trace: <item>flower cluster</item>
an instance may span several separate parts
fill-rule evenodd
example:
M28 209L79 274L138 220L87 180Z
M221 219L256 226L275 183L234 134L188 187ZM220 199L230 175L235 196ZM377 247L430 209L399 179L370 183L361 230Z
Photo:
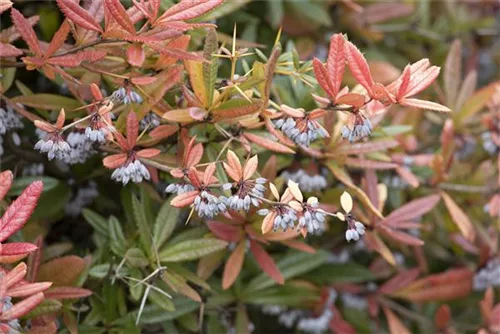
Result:
M298 228L304 228L309 232L307 233L319 234L320 232L325 230L325 220L326 216L325 212L318 208L319 204L317 197L309 197L307 202L303 204L301 215L299 221Z
M21 120L21 116L14 111L11 107L7 107L4 109L5 108L0 108L0 135L3 135L8 131L15 129L20 129L24 127L24 126Z
M185 182L183 183L176 184L174 183L170 184L166 187L165 192L179 195L188 192L193 191L196 189L190 184Z
M473 279L473 289L477 291L478 290L484 290L490 286L500 286L500 257L494 257L487 262L485 266L478 271L475 275Z
M140 183L144 180L150 180L150 174L146 167L142 162L132 156L126 163L119 167L114 170L111 176L112 179L125 185L130 181L132 181L136 183Z
M160 125L161 120L159 116L152 112L150 112L144 118L143 117L139 123L139 128L142 132L143 131L147 129L150 130L154 129Z
M63 160L71 153L71 149L70 145L66 141L61 133L57 132L51 133L45 133L41 139L34 146L35 150L38 150L43 153L47 153L48 159L51 160L55 158L58 160Z
M358 241L361 236L365 234L365 226L360 222L355 220L351 213L353 207L353 203L352 198L349 193L345 192L341 195L341 205L345 213L337 212L336 215L340 220L347 222L348 228L345 233L345 237L347 241L352 241L350 240Z
M296 144L304 146L310 146L311 142L312 142L319 138L325 138L329 136L328 133L315 119L323 116L323 111L319 110L316 110L306 114L303 109L294 109L282 104L281 109L288 117L278 119L273 122L276 128L281 130L286 136L293 140Z
M62 161L69 164L75 164L82 163L86 162L89 158L97 153L92 144L88 139L88 137L83 133L76 131L72 131L67 136L66 141L70 147L70 151L66 155L62 156Z
M126 87L120 87L120 88L114 91L111 96L113 100L118 101L121 103L125 104L129 104L134 103L140 104L143 102L143 98L136 92L129 87L125 88Z
M359 140L366 137L370 136L372 129L372 125L369 119L363 116L358 116L363 114L358 114L351 129L348 125L344 125L341 130L341 134L344 139L348 139L351 143Z
M65 213L70 216L75 217L79 215L82 211L82 209L90 205L99 194L97 188L97 184L92 181L87 185L78 187L76 194L65 206Z
M299 185L300 189L306 192L312 192L322 190L326 188L327 184L327 179L323 174L319 173L314 175L311 175L305 170L301 168L294 171L290 171L286 170L280 176L285 179L289 179L295 182Z
M493 156L493 155L497 155L500 150L500 146L494 140L492 132L488 131L481 133L482 144L485 151L489 154Z
M205 190L200 193L195 197L194 202L194 208L199 216L210 219L218 215L218 214L227 210L226 205L224 200Z

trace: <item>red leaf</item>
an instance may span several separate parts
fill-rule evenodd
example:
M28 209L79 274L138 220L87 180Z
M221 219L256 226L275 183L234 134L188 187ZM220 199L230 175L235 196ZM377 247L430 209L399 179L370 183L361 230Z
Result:
M275 262L272 258L255 240L250 240L250 249L254 256L257 262L264 272L269 276L275 281L280 284L284 284L284 278L281 273L277 267Z
M441 112L446 112L444 113L451 112L449 108L438 103L429 101L412 98L406 98L401 101L400 102L401 105L411 107L429 110Z
M136 33L135 28L127 12L119 0L105 0L104 4L107 9L115 21L130 34L135 35Z
M451 311L449 306L445 304L442 304L438 309L435 315L435 325L438 330L441 331L445 330L449 325L451 318Z
M70 55L51 57L53 58L48 59L48 63L53 65L67 67L75 67L79 66L83 61L91 63L100 60L106 56L106 51L89 50L85 50L74 54Z
M103 31L100 25L88 11L84 9L77 3L72 0L57 0L58 5L67 18L71 20L76 24L84 28L98 32L102 33Z
M1 0L0 3L0 13L2 13L12 7L13 3L9 0Z
M250 141L260 146L275 152L283 153L287 153L291 154L295 153L295 151L288 147L284 145L266 138L256 135L252 133L244 132L243 136Z
M26 188L22 193L9 207L5 212L3 216L0 220L0 242L2 242L20 229L28 220L36 206L39 198L43 189L43 183L40 181L35 181Z
M242 240L237 246L233 252L228 259L224 268L223 276L222 281L222 288L225 290L229 288L234 282L238 276L241 271L243 263L246 246L246 240Z
M1 172L0 175L0 200L3 200L5 196L9 190L12 184L13 180L13 175L11 171L7 170L8 171Z
M55 287L45 292L46 298L55 299L74 299L87 297L93 294L91 290L75 287Z
M141 157L142 158L151 158L156 156L162 152L158 149L152 148L148 148L150 149L144 149L137 152L137 156Z
M173 48L165 46L161 44L153 42L150 42L146 44L153 49L156 50L162 54L176 59L189 60L199 61L203 62L207 62L207 60L200 55L177 48Z
M130 64L137 67L143 66L142 65L145 59L145 53L143 49L142 44L136 43L134 43L128 47L127 52L127 59Z
M355 45L350 42L347 42L346 54L348 62L349 67L353 75L359 84L360 84L366 89L370 96L372 96L372 87L374 84L367 61L359 50Z
M316 79L321 87L330 97L330 99L334 100L336 96L336 94L334 94L334 89L333 91L332 83L329 77L329 73L327 72L326 68L320 60L314 57L313 62L313 69Z
M0 256L5 256L22 255L26 255L36 250L37 246L31 243L19 242L13 242L15 243L11 243L3 244L1 249L0 252Z
M179 3L169 8L156 22L157 25L161 25L169 22L176 21L183 21L195 18L200 16L212 10L218 6L223 3L224 0L184 0Z
M127 156L124 152L120 154L116 154L108 156L103 159L103 165L107 168L111 169L115 169L123 165L127 160Z
M195 138L192 138L185 152L184 161L184 167L192 167L196 165L201 161L203 154L203 144L199 143L193 146Z
M256 102L251 104L242 106L222 109L216 109L212 112L216 119L224 118L227 119L231 119L240 117L252 114L258 111L261 107L261 102Z
M23 52L19 49L10 44L0 42L0 57L15 57L23 54Z
M170 203L172 206L180 208L183 207L187 206L193 203L195 197L199 195L199 191L190 191L185 193L184 193L177 196L172 199Z
M52 284L51 282L29 283L22 283L20 282L13 287L8 290L8 295L11 297L24 297L32 295L47 290Z
M385 218L385 222L393 224L397 222L408 221L418 218L431 210L439 203L440 199L440 195L432 195L420 198L412 201L393 211Z
M398 166L397 168L396 166L396 171L402 179L403 179L410 185L414 188L416 188L419 186L420 182L416 175L414 174L408 169L404 167Z
M135 77L130 80L131 83L135 85L140 85L140 86L144 85L148 85L153 83L158 79L155 77L142 76L140 77Z
M137 118L137 116L134 111L130 111L128 115L127 116L127 125L126 127L127 141L129 149L132 149L136 144L139 132L139 124Z
M291 248L292 248L308 253L312 254L316 253L316 249L303 242L296 240L283 240L285 241L281 241L281 243Z
M335 306L331 307L333 314L333 316L330 322L329 326L331 330L335 333L350 334L356 334L357 332L350 324L343 319L342 315Z
M166 124L165 125L161 125L152 130L149 134L153 139L164 139L174 134L178 131L178 126L174 125Z
M409 85L410 81L411 72L411 68L408 64L405 68L401 78L401 83L398 88L396 99L399 101L400 100L404 97Z
M422 246L425 242L421 240L406 233L391 229L381 225L381 232L382 232L387 236L403 244L414 246Z
M386 316L388 322L390 334L409 334L411 333L401 321L391 310L386 307L383 307L383 310Z
M13 8L12 7L11 12L12 21L23 39L24 39L31 51L37 56L41 57L42 53L37 36L30 23L17 9Z
M326 65L327 68L332 89L333 97L336 97L340 89L343 77L345 66L346 57L345 50L345 40L342 34L335 34L330 38L330 43L329 52Z
M449 195L445 192L441 192L441 197L442 197L449 212L454 222L459 228L461 232L468 241L473 241L475 237L475 231L473 226L468 216L464 212Z
M44 293L40 292L36 294L17 303L11 308L3 312L0 316L0 320L6 321L18 318L28 313L44 300Z
M395 291L397 291L406 287L415 280L419 276L420 272L419 268L415 268L400 273L384 283L378 290L377 292L383 294L389 294Z
M338 104L345 104L353 106L358 109L362 107L365 103L365 96L360 94L354 93L348 93L339 97L336 102Z
M231 242L237 242L241 240L242 236L242 230L235 226L215 221L207 221L207 225L211 232L219 238Z
M21 262L1 278L0 281L2 284L1 288L7 290L14 285L22 280L25 276L27 272L27 267L25 263Z
M417 94L432 84L435 80L439 74L440 68L436 66L431 66L421 73L416 74L412 73L407 91L404 96L409 97Z
M70 31L70 26L67 20L64 20L60 27L56 32L51 41L45 53L44 57L47 58L51 57L57 50L59 50L64 43Z

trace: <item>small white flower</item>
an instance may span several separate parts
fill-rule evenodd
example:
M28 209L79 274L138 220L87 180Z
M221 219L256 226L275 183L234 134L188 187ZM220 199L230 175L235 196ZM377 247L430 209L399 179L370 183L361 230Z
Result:
M311 175L303 169L299 169L295 171L285 171L280 175L285 179L289 179L299 184L300 189L305 192L312 192L324 189L327 185L327 180L324 175L320 174Z
M359 116L352 130L346 125L342 127L341 134L344 139L348 139L351 143L359 140L370 135L372 131L372 125L369 119ZM358 123L358 121L361 122L363 123Z
M183 183L179 184L171 184L166 187L165 192L170 193L174 193L178 195L191 191L193 191L196 189L190 184L186 183Z
M143 100L141 96L136 92L131 89L126 89L122 87L112 93L112 98L119 101L124 104L136 103L139 104L143 102Z
M194 208L197 212L199 217L204 217L210 219L218 215L218 214L227 210L226 205L226 201L225 197L218 197L207 191L202 191L195 199L193 204Z
M59 160L64 160L65 157L71 153L71 148L69 144L64 140L60 134L56 133L52 134L47 134L44 138L39 140L34 146L35 150L38 150L43 153L47 153L48 159L51 160L55 158Z
M141 131L142 131L146 129L151 130L159 126L161 121L160 117L154 113L150 111L139 123L139 127Z
M291 117L287 117L286 119L279 119L274 122L275 127L281 130L288 137L293 140L297 144L305 146L309 146L311 142L319 138L326 138L328 134L317 122L310 120L305 120L306 124L305 128L302 131L297 128L297 124L295 120Z
M118 168L112 173L111 178L125 185L130 181L132 181L135 183L139 183L145 180L150 180L150 174L146 167L138 160L134 160L136 161L131 161L124 165Z

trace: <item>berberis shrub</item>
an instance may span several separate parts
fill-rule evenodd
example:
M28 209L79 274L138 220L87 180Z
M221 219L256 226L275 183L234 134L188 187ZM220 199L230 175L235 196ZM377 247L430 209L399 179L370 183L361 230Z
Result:
M2 21L1 44L0 121L2 172L0 176L0 333L255 333L466 332L494 333L500 331L500 304L495 305L494 286L500 285L500 258L498 254L500 111L500 88L493 84L476 91L477 72L469 69L462 83L462 47L460 41L453 42L445 63L444 79L438 78L441 70L426 58L415 60L400 70L389 63L369 62L347 33L330 34L327 52L304 56L304 44L300 56L293 42L294 31L285 17L284 36L278 28L269 47L238 38L238 25L221 17L246 3L229 1L94 0L90 1L58 0L53 6L64 20L45 38L38 38L39 16L26 17L33 4L18 7L9 0L0 0ZM411 14L413 7L402 3L360 6L352 1L343 1L345 12L372 13L372 23L388 9L390 18ZM310 10L324 16L322 3L310 2ZM233 18L246 23L250 14L242 11ZM274 13L284 10L280 1L270 5ZM231 27L227 33L216 30L219 23Z

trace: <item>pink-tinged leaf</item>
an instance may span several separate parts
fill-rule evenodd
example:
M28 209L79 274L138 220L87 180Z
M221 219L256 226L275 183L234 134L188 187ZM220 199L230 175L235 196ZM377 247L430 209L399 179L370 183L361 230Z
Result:
M224 118L225 119L231 119L246 116L254 113L258 111L261 107L261 103L256 102L251 104L234 107L213 110L213 115L218 119Z
M333 316L331 320L330 319L329 327L333 332L334 333L351 334L355 334L357 333L356 329L343 319L342 315L338 309L334 306L330 306L333 313Z
M286 153L291 154L295 153L295 151L288 147L284 145L266 138L256 135L252 133L245 132L243 135L245 138L254 143L257 145L275 152L282 153Z
M135 28L127 12L119 0L105 0L104 4L107 9L115 21L124 29L130 34L133 35L136 33Z
M439 74L440 68L436 66L432 66L427 69L421 73L411 75L410 83L408 87L406 94L405 92L405 97L409 97L417 94L423 90L431 85L435 80Z
M448 327L451 320L451 312L450 307L446 304L444 304L440 306L436 312L434 319L435 327L440 331L444 331Z
M404 106L435 111L446 113L451 111L449 108L438 103L429 101L412 98L406 98L402 100L401 99L400 104Z
M232 150L228 150L226 156L227 164L224 164L224 167L229 176L235 181L239 181L242 179L243 175L243 169L238 157Z
M9 0L0 0L0 13L2 13L12 7L13 3Z
M0 256L7 256L22 255L26 255L36 250L37 246L31 243L21 242L13 242L15 243L11 243L3 244L1 249L0 252Z
M71 20L76 24L86 29L102 33L103 31L99 24L89 12L81 7L78 3L71 0L57 0L57 4L66 17Z
M91 63L100 60L106 56L106 51L89 50L85 50L74 54L62 56L53 57L47 60L47 63L57 66L68 67L75 67L79 66L83 62L87 62Z
M270 213L264 217L261 228L262 235L270 233L273 228L274 219L276 218L276 213L274 212L272 212Z
M60 27L56 32L51 41L44 55L45 59L50 57L61 48L65 41L70 31L70 26L67 20L64 20Z
M270 277L279 284L284 284L284 278L276 265L276 264L272 257L265 251L263 247L254 240L250 240L250 249L255 258L256 261L263 271Z
M2 287L0 288L7 290L14 285L22 280L25 276L27 272L27 267L25 263L21 262L15 267L2 277L1 276L0 282L2 283Z
M387 320L389 326L389 330L390 334L411 334L411 333L408 329L402 322L389 308L383 306L383 310Z
M243 179L245 180L249 180L253 175L256 171L258 166L258 159L257 154L249 159L245 165L243 172Z
M372 232L366 232L364 239L368 246L372 249L379 253L388 263L394 266L396 265L396 261L393 254L387 246L380 237L376 233Z
M414 174L408 169L407 168L398 166L397 168L396 166L396 171L402 179L403 179L410 185L414 188L416 188L419 186L420 182L416 175Z
M15 57L23 54L23 51L13 46L13 45L0 42L0 57Z
M204 149L202 143L199 143L193 146L195 138L193 138L190 143L188 149L184 158L184 166L187 167L192 167L198 164L201 160L203 156Z
M222 289L226 290L231 287L241 271L243 263L246 246L246 240L242 240L244 241L240 241L228 259L224 268L223 276L222 281Z
M417 268L414 268L400 273L384 283L378 290L377 292L383 294L390 294L393 292L397 291L406 287L411 283L417 279L421 271Z
M334 99L336 98L336 94L334 92L333 85L331 81L330 80L329 74L325 66L319 59L315 58L313 60L313 69L316 79L323 90L329 95L330 99Z
M27 221L36 207L37 203L43 189L43 183L40 181L35 181L26 188L22 193L9 207L5 212L3 216L0 220L0 242L2 242L23 227L23 226Z
M40 45L37 36L30 23L17 9L13 8L11 10L12 23L13 22L17 30L30 49L35 55L40 57L43 54L40 48Z
M71 286L84 271L87 264L84 259L73 255L66 256L55 259L41 265L38 275L38 280L43 281L52 281L54 287L67 286ZM53 274L57 272L57 276Z
M142 44L136 43L134 43L128 47L127 52L127 60L132 66L141 67L145 59L145 53Z
M210 163L205 170L203 176L203 184L207 185L213 183L212 180L213 180L213 176L216 170L216 166L215 163Z
M127 154L123 153L119 153L121 154L116 154L108 156L103 159L103 165L107 168L111 169L115 169L123 165L127 160Z
M308 253L312 254L316 253L316 249L303 242L296 240L283 240L285 241L281 241L281 243L291 248L295 249Z
M397 164L389 162L371 160L360 158L346 158L345 163L346 165L363 169L387 170L394 169L399 166Z
M214 9L218 6L223 3L224 0L184 0L179 3L171 7L156 21L156 25L162 25L169 22L176 21L183 21L191 19L196 18Z
M402 244L414 246L422 246L424 245L424 241L416 237L410 235L406 233L402 232L383 226L382 225L380 231L387 236L397 241Z
M389 139L385 140L378 140L374 141L357 143L353 144L345 144L341 145L335 150L335 154L337 155L346 154L344 155L353 154L362 154L369 153L386 150L387 149L396 147L400 144L396 140Z
M346 49L346 54L349 67L353 75L359 84L360 84L366 89L370 96L372 95L372 87L374 84L367 61L359 50L355 45L350 42L347 42Z
M6 321L19 318L28 313L44 300L44 293L40 292L36 294L17 303L11 308L8 310L3 312L0 316L0 320Z
M242 231L239 227L215 221L207 221L207 225L211 232L220 239L231 242L239 242L242 237Z
M395 210L388 215L384 220L389 223L393 223L412 220L418 218L427 213L431 210L439 203L440 199L440 195L432 195L424 197L412 201Z
M464 212L449 195L445 192L441 192L441 197L442 197L447 208L455 224L459 227L460 231L468 241L473 241L475 237L475 231L473 226L468 216Z
M8 192L12 185L13 179L13 175L11 171L7 170L8 171L1 172L0 175L0 201L3 200L5 196Z
M8 290L8 293L10 297L12 297L16 298L29 296L46 290L51 287L52 283L50 282L42 282L38 283L29 283L17 284L13 287Z
M407 65L404 70L402 75L401 82L397 90L396 100L397 98L398 102L400 100L404 97L409 86L411 74L411 66Z
M179 128L175 125L165 124L166 125L161 125L152 130L149 134L151 138L156 139L164 139L169 137L177 132Z
M139 85L139 86L152 84L152 83L156 82L157 78L158 77L154 77L142 76L140 77L135 77L130 80L131 83L135 85Z
M195 53L186 51L182 49L168 47L158 43L152 42L147 43L148 46L164 55L177 59L188 60L207 62L207 60L200 55Z
M195 198L199 195L199 191L190 191L185 193L184 193L174 197L170 203L172 206L180 208L190 205L193 203Z
M329 79L331 83L332 91L334 98L340 90L344 72L346 59L345 48L345 40L343 34L334 34L330 40L329 54L328 55L326 66L329 75Z
M73 299L84 298L92 295L92 291L87 289L75 287L55 287L45 292L46 299L47 298L60 300L61 299Z
M202 121L207 118L207 117L209 113L208 111L202 108L196 107L192 107L188 108L189 115L194 119L200 121Z
M160 154L162 152L158 149L153 148L149 148L147 149L143 149L137 152L137 156L141 157L142 158L152 158Z
M354 93L348 93L341 96L336 100L336 104L344 104L353 106L358 109L362 107L365 103L365 96L360 94Z
M94 19L98 23L102 21L104 17L104 9L103 0L92 0L87 8L88 12ZM97 31L88 30L82 27L78 27L76 31L76 35L78 36L77 40L81 46L92 41L96 39L98 35Z
M133 148L136 144L139 132L139 124L138 122L136 113L134 111L130 111L128 115L127 116L127 124L126 128L127 142L129 149Z

